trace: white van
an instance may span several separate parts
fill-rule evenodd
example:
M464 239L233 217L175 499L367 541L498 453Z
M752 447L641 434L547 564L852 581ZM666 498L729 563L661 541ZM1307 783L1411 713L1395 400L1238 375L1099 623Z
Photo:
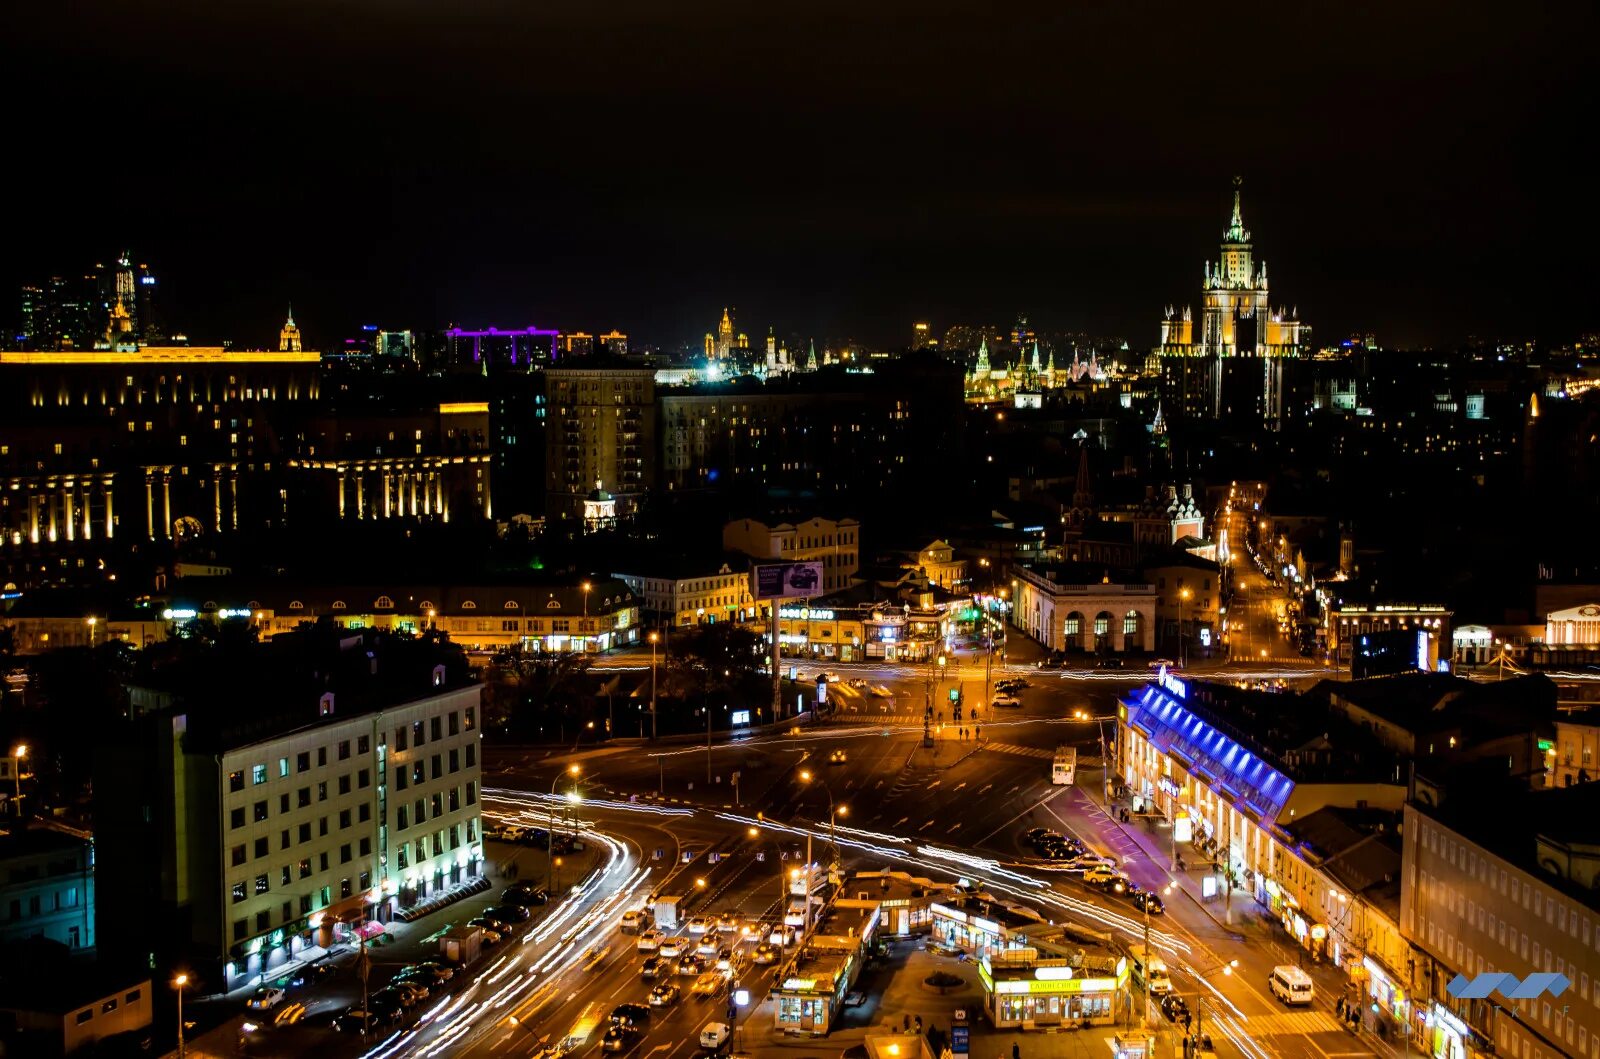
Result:
M714 1052L719 1052L728 1044L731 1034L730 1028L727 1024L718 1022L709 1022L700 1030L699 1043L701 1048Z
M1269 985L1272 993L1283 1003L1289 1005L1303 1004L1308 1006L1313 1000L1313 980L1302 968L1292 965L1279 965L1274 968L1269 979Z
M1135 976L1143 981L1151 994L1162 995L1172 992L1172 982L1167 968L1163 960L1159 955L1147 952L1143 945L1135 945L1130 948L1129 957Z

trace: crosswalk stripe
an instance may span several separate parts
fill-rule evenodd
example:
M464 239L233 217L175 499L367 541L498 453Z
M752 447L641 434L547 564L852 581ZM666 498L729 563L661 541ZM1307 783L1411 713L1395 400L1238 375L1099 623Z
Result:
M1339 1032L1342 1026L1330 1014L1320 1011L1278 1013L1264 1016L1251 1016L1245 1025L1251 1033L1262 1035L1304 1034Z

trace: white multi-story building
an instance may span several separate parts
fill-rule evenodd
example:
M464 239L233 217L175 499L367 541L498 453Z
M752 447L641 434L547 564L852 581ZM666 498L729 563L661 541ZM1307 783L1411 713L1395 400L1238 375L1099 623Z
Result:
M97 777L109 787L95 808L101 873L100 932L112 951L189 961L198 971L214 966L217 984L233 990L289 961L308 946L328 946L368 921L382 920L480 878L484 858L480 817L480 687L469 682L458 651L450 664L432 664L439 652L428 644L371 635L339 638L336 651L276 652L283 638L261 647L261 670L250 659L213 701L198 700L203 690L135 692L135 729Z
M617 572L612 575L624 584L654 621L676 627L727 622L741 622L770 617L770 604L756 602L752 597L748 562L742 559L732 563L722 559L713 559L698 563L684 559L660 561L641 560L626 568L632 572Z
M1413 984L1412 1032L1436 1055L1453 1059L1492 1054L1520 1059L1552 1059L1557 1056L1600 1058L1600 907L1593 821L1600 808L1600 787L1583 784L1554 790L1508 792L1500 798L1446 797L1438 807L1415 801L1405 809L1401 927L1416 951L1417 979ZM1501 991L1485 999L1452 999L1446 986L1459 974L1469 978L1492 972L1514 975L1519 981L1540 972L1564 975L1570 985L1558 994L1509 1000Z

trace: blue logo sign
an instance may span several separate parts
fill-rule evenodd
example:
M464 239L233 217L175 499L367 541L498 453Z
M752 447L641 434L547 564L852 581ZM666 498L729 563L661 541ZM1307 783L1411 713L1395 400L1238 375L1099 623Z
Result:
M1531 999L1546 995L1558 997L1570 987L1571 983L1564 975L1553 973L1534 973L1521 980L1509 973L1486 973L1470 978L1460 974L1447 984L1447 992L1455 999L1485 999L1498 990L1503 997L1512 1000Z
M952 1054L963 1055L969 1054L970 1040L970 1029L966 1026L952 1026L950 1039Z

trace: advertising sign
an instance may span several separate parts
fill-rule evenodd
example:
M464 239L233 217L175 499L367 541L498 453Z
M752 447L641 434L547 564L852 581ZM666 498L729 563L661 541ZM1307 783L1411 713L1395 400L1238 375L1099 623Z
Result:
M951 1026L950 1042L953 1055L968 1055L970 1050L970 1027L963 1025Z
M819 562L795 562L791 563L766 563L756 565L752 572L752 594L756 600L767 600L816 595L820 593L823 582L823 564Z

